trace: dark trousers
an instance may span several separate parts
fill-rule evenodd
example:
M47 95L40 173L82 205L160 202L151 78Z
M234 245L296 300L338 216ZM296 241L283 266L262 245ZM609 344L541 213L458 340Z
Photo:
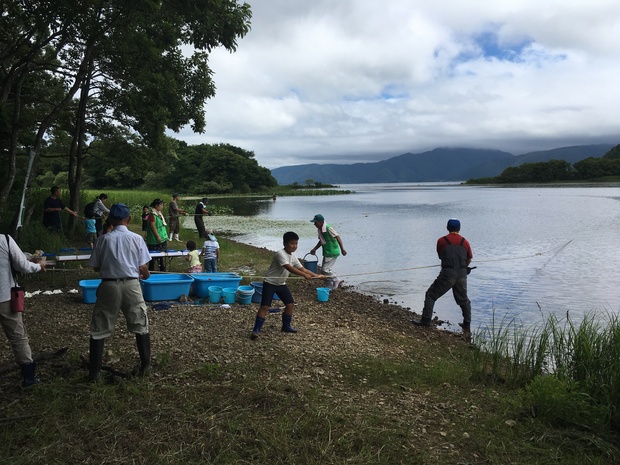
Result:
M454 298L457 304L461 307L464 323L470 323L471 319L471 303L467 295L467 274L465 269L461 270L449 269L442 269L439 275L426 292L423 312L422 317L426 319L432 319L433 309L436 301L452 288Z

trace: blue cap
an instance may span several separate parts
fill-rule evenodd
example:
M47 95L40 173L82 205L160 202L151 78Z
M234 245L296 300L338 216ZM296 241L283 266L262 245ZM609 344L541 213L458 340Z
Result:
M316 214L312 220L311 218L310 222L316 223L317 222L324 222L324 219L323 215L319 214Z
M460 221L457 219L449 219L447 225L447 227L448 231L452 232L453 231L460 231L460 226L461 228Z
M130 216L130 210L125 204L119 203L111 206L109 216L114 218L117 219L124 219Z

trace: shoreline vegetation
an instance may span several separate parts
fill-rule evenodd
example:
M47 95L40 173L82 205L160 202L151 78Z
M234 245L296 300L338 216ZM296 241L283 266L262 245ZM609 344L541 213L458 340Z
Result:
M411 324L412 313L401 307L345 288L331 292L328 302L317 302L315 280L288 279L297 303L294 322L300 332L294 335L279 332L279 313L270 314L259 341L248 338L258 304L233 304L230 309L198 302L172 303L170 310L150 311L155 373L145 380L127 377L136 360L135 341L121 316L113 336L106 343L107 382L93 385L84 381L88 351L88 324L93 306L82 303L81 295L70 293L79 280L98 277L92 270L77 266L68 270L68 287L59 272L35 276L26 282L27 289L62 289L62 293L28 298L25 318L34 353L48 359L38 363L42 384L22 392L6 340L0 361L0 464L65 463L218 464L261 463L292 464L410 464L615 464L619 462L620 322L613 316L603 325L589 318L579 325L554 320L539 328L514 328L512 322L501 322L475 332L471 343L458 334L438 329L420 329ZM247 284L265 273L273 252L221 237L221 270L239 272ZM184 271L185 264L174 259L172 272ZM184 229L182 239L193 234Z

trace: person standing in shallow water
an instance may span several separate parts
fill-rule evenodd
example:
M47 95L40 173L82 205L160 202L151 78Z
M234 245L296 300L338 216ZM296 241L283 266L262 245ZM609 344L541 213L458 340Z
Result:
M460 221L456 219L449 219L447 225L449 234L438 239L436 248L441 264L440 274L426 292L422 318L412 322L418 326L430 326L435 302L449 290L452 289L455 301L462 308L463 322L459 324L467 336L470 332L471 314L471 303L467 294L467 276L469 272L468 268L473 257L472 251L469 242L460 235Z
M200 238L206 238L206 228L204 220L204 216L206 215L210 216L210 212L205 208L208 202L208 198L201 198L201 202L196 205L194 218L196 227Z
M323 262L322 260L321 271L326 277L326 285L331 289L336 289L340 286L342 282L334 273L333 269L337 260L341 253L344 257L348 254L344 248L342 240L340 236L331 225L326 223L322 214L317 214L309 221L314 223L318 233L318 241L315 247L311 249L310 253L314 256L319 248L322 248Z

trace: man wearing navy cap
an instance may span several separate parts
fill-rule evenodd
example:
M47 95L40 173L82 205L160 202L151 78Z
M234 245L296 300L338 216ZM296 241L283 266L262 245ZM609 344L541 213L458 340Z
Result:
M128 230L127 226L131 220L130 210L125 204L113 204L108 219L114 227L112 231L98 238L88 264L99 272L102 280L96 292L97 299L93 309L90 327L90 353L89 380L98 381L100 376L105 339L112 335L120 309L125 316L128 330L136 335L137 346L141 362L134 370L134 375L143 376L151 372L149 325L146 306L138 278L148 279L150 275L148 264L151 258L143 237Z
M436 249L441 262L441 271L439 275L426 292L422 318L412 322L418 326L430 326L435 302L449 290L452 289L455 301L462 308L463 323L459 323L465 335L469 335L471 318L471 303L467 295L467 283L468 267L473 257L472 251L469 242L460 235L460 221L456 219L449 219L447 226L449 234L438 239Z

